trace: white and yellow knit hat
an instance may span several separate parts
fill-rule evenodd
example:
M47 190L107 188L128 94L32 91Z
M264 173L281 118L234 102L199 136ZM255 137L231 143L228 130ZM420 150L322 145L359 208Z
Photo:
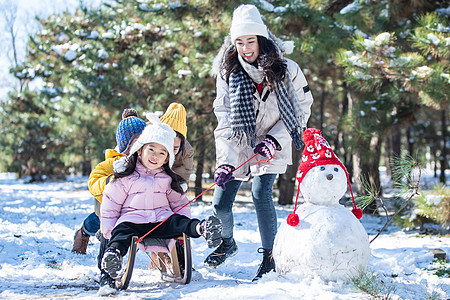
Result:
M160 119L162 123L169 125L174 131L178 132L183 135L186 140L187 133L186 118L186 111L183 105L178 103L171 103L164 114Z

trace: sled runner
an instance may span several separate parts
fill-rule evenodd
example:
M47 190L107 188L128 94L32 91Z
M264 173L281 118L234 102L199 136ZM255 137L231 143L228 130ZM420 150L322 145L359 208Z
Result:
M192 275L192 256L191 251L190 238L184 234L178 238L174 239L144 238L141 243L135 244L139 237L133 236L128 254L128 259L126 263L126 267L121 277L116 279L115 285L118 290L123 290L127 289L131 278L135 262L136 255L139 250L143 251L150 259L150 268L157 268L161 273L161 279L166 281L179 283L180 284L187 284L190 282ZM149 254L149 252L156 253L156 255Z

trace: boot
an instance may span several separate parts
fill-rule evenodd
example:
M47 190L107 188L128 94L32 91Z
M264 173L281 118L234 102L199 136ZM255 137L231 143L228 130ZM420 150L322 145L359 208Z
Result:
M83 228L81 228L75 232L74 241L72 252L75 253L85 255L86 253L87 246L89 242L89 238L90 236L84 233Z
M122 265L122 257L119 250L115 248L111 247L106 250L103 256L102 263L102 270L103 270L107 273L108 273L111 278L115 279L119 277L119 273L121 269Z
M111 288L115 288L115 283L114 279L111 278L108 273L104 272L101 273L100 283L100 287L107 286L109 286Z
M200 233L206 240L209 248L217 247L221 243L221 239L222 225L220 219L212 215L210 216L209 216L204 220L200 222Z
M238 248L233 238L222 238L222 242L218 248L213 252L205 259L204 264L208 267L212 268L216 268L224 263L227 258L230 257L234 256L237 252Z
M267 249L259 248L257 253L262 253L263 255L263 260L259 267L257 274L252 281L256 281L262 277L263 275L272 271L275 271L275 263L273 259L272 253L272 249Z

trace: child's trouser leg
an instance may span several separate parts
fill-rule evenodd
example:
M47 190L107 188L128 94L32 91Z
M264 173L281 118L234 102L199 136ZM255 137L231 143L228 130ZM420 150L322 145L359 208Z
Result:
M182 215L174 214L148 235L148 237L161 238L175 238L179 236L183 233L187 234L189 236L196 238L200 236L196 230L196 225L201 222L197 219L191 219ZM136 224L128 222L123 222L116 226L112 232L111 237L108 244L108 248L117 248L122 256L126 255L131 242L132 237L136 235L140 237L144 235L158 225L159 223Z
M191 219L185 216L177 214L175 214L170 217L162 224L148 235L149 237L160 238L174 238L178 237L183 233L191 237L196 238L200 237L200 234L197 232L196 227L200 222L198 219ZM154 225L152 228L158 224L153 224ZM147 230L144 234L148 232Z
M102 269L101 264L104 253L107 248L107 247L109 240L105 239L102 233L100 236L100 243L99 252L97 258L98 263L98 267L101 272Z

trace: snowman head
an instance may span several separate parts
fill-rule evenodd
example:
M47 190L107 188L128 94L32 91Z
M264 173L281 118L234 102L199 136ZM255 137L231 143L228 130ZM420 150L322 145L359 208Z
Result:
M339 205L339 201L344 195L347 190L347 178L344 170L340 165L334 164L329 164L327 165L321 165L311 168L304 177L300 184L300 190L304 198L305 202L320 205Z
M293 214L289 215L287 221L289 225L296 226L299 222L298 217L295 213L297 205L298 195L301 188L306 201L311 203L329 205L336 205L347 189L346 181L352 195L353 205L353 213L359 220L362 216L362 210L356 207L356 205L351 188L349 177L345 167L339 159L334 153L328 143L322 135L320 130L312 128L308 128L303 135L303 139L305 146L297 173L298 187L297 197ZM341 179L333 181L335 175L342 179L338 172L343 173L345 181L343 183ZM303 182L308 178L308 183Z

